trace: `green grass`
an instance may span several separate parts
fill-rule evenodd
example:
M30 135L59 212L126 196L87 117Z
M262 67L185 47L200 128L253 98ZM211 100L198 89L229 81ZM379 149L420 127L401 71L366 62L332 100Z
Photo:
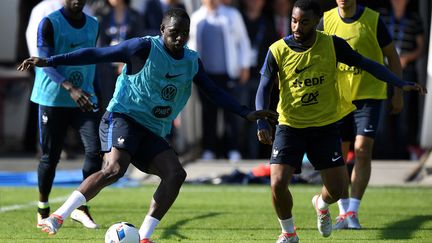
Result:
M270 201L270 191L268 186L209 186L185 185L174 205L159 225L153 236L158 243L177 242L274 242L280 231L278 223ZM432 189L412 187L404 188L389 188L369 187L364 198L360 212L360 219L364 229L359 231L336 231L328 238L321 237L316 228L316 218L310 202L311 197L320 189L316 186L295 186L291 187L294 197L294 215L298 234L302 242L431 242L432 234ZM0 188L0 217L0 242L99 242L103 242L105 231L113 223L119 221L127 221L139 227L147 210L155 186L149 185L137 188L107 188L89 203L95 220L103 227L97 230L85 229L79 224L67 219L59 233L54 236L48 236L36 229L36 208L29 203L34 203L37 193L36 188ZM52 192L51 199L64 197L70 194L73 188L56 188ZM28 205L19 209L2 211L10 205ZM331 210L334 219L338 211L336 205L332 205ZM52 203L51 208L57 208L61 203Z

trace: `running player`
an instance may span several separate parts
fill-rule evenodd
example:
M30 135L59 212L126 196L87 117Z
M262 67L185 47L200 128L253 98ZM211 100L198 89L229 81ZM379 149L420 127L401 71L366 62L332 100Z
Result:
M24 70L33 66L80 65L101 62L122 62L127 63L118 78L114 95L100 124L100 136L104 158L104 168L86 179L72 194L60 208L44 221L43 231L54 234L58 231L64 220L73 209L95 197L101 189L113 183L123 176L129 164L133 164L142 171L159 176L161 180L150 204L150 208L139 230L141 243L151 242L150 237L156 226L174 202L186 177L186 173L179 161L177 155L164 138L170 132L172 122L185 105L191 94L192 81L214 102L250 121L267 118L276 119L277 113L270 111L252 111L238 103L208 79L197 53L185 47L189 34L190 18L183 9L170 9L165 13L161 26L161 36L136 38L128 40L116 46L101 48L87 48L70 53L49 58L28 58L17 69Z
M39 104L39 129L41 150L42 154L38 168L38 179L39 197L37 219L37 226L41 227L42 219L48 217L50 212L49 197L66 134L67 128L71 126L79 131L85 150L85 158L82 171L84 179L101 169L102 162L98 132L98 125L100 118L97 111L98 102L94 90L95 67L91 65L68 67L64 66L45 68L36 68L35 81L31 97L31 101ZM39 55L43 57L69 52L84 47L94 47L98 36L99 26L98 21L82 12L86 0L66 0L63 7L44 18L39 25L37 43ZM87 206L84 204L72 213L71 217L75 220L81 222L86 228L97 228L90 214Z
M343 157L346 159L352 141L354 140L355 163L351 178L351 199L348 186L338 202L339 212L334 229L360 229L361 225L358 220L357 213L371 175L371 163L374 140L379 121L381 105L382 101L387 98L387 84L382 82L376 82L377 78L359 68L351 67L341 63L339 65L338 82L347 88L346 95L350 95L353 103L358 108L342 120L341 129ZM318 28L329 34L333 34L346 40L352 48L364 56L383 65L386 56L391 71L401 78L401 64L391 36L384 23L379 17L379 13L357 4L356 0L335 0L338 6L324 13ZM403 104L402 91L395 86L391 104L391 113L396 114L402 110Z
M267 144L273 144L272 154L270 158L272 201L282 229L282 233L276 242L299 242L298 237L296 233L292 214L293 200L288 186L293 174L301 171L302 158L305 152L315 168L320 171L323 184L321 193L313 197L312 203L317 215L317 224L320 234L326 237L330 236L332 229L329 206L340 198L348 180L346 169L342 155L338 121L355 109L350 100L343 97L340 93L339 83L336 78L337 72L337 63L341 62L351 66L355 66L367 71L381 80L385 80L407 91L416 90L423 94L427 91L418 84L402 81L383 66L353 51L346 41L335 36L328 35L316 30L321 16L320 4L312 0L298 0L293 6L291 25L293 34L282 39L271 45L261 72L261 79L256 98L256 109L262 109L268 107L270 94L273 84L273 80L277 77L280 92L277 110L279 114L279 124L276 129L275 138L273 143L268 123L264 120L258 120L258 137L261 142Z

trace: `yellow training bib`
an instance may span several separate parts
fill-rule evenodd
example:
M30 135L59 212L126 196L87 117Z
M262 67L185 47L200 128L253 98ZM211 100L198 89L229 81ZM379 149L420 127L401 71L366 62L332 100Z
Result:
M354 105L349 101L340 96L339 86L336 80L336 56L332 37L321 32L317 31L317 36L314 45L306 51L302 52L297 52L293 50L282 39L269 46L278 66L279 86L280 92L277 110L279 114L279 123L297 128L315 127L327 125L336 122L355 109Z
M364 56L383 65L383 55L377 39L377 27L380 14L366 7L359 19L352 23L345 23L339 15L337 7L324 13L324 31L329 34L338 36L346 40L354 50ZM377 79L369 73L356 67L350 67L339 62L338 67L338 79L342 86L344 96L347 97L351 96L352 100L371 99L387 99L387 84Z

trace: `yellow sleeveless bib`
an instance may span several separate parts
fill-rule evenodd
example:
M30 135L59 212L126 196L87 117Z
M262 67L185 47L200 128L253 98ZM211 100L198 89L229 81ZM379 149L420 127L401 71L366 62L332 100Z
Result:
M279 86L280 92L277 110L279 114L279 124L282 124L297 128L316 127L327 125L336 122L355 109L350 100L347 100L340 96L339 86L336 80L336 56L332 37L317 30L317 36L314 45L306 51L302 52L297 52L293 50L282 39L269 46L278 66Z
M338 9L334 8L324 13L324 32L340 37L346 40L354 50L358 52L362 55L383 65L383 55L377 39L377 29L379 14L371 9L366 8L358 20L352 23L347 23L343 22L338 13ZM385 82L378 80L372 75L365 71L356 67L350 67L339 62L338 67L338 79L342 86L343 94L347 98L351 95L352 100L371 99L387 99L387 86Z

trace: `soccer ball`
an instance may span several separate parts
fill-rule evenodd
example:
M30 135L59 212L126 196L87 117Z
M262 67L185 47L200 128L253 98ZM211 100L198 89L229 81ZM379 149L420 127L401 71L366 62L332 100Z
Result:
M110 226L105 235L105 243L139 243L140 239L138 229L133 225L129 223L125 222L120 222L114 224Z

